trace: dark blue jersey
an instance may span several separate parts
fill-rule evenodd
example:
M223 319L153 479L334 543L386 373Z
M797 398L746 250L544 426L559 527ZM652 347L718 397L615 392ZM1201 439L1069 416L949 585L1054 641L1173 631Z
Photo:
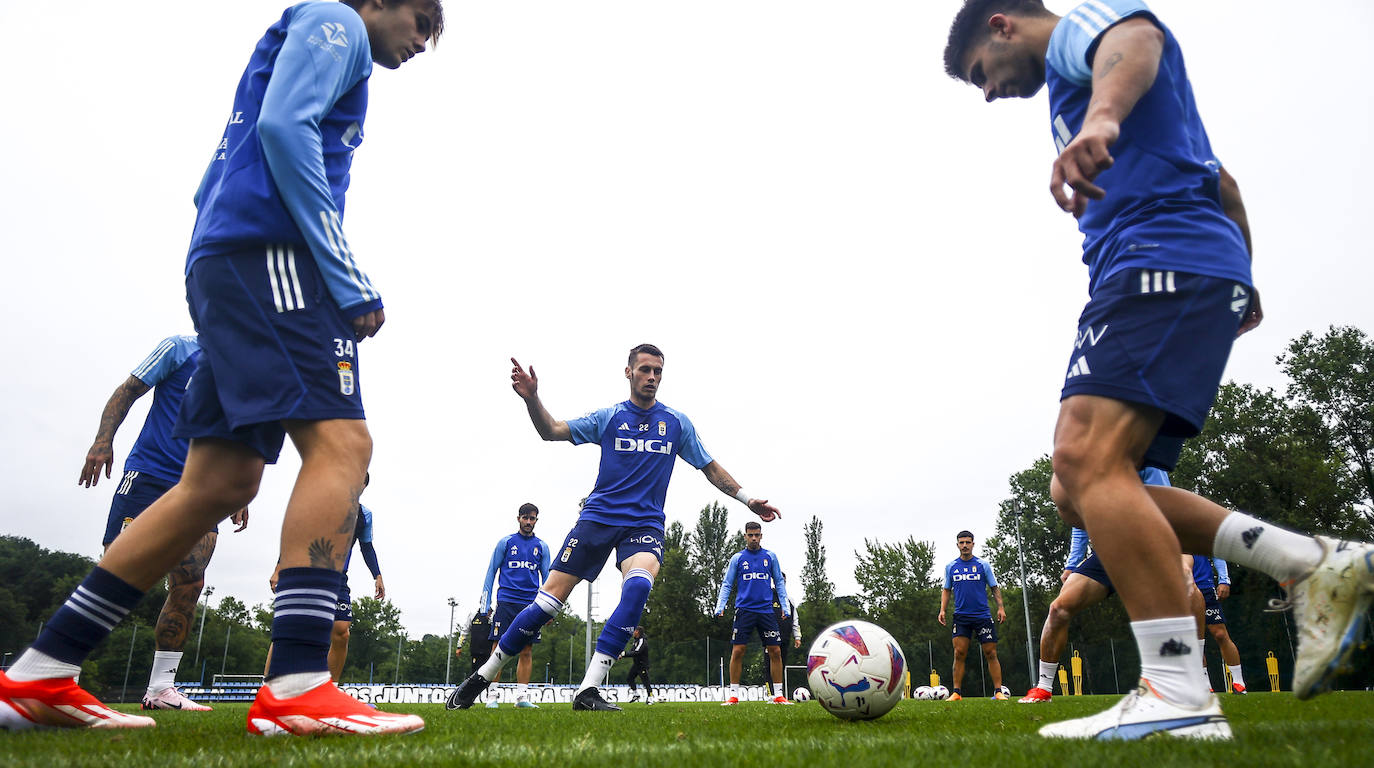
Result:
M366 28L356 11L341 3L310 1L289 7L259 42L241 78L227 126L195 196L197 215L185 271L201 258L271 244L290 244L309 249L335 302L351 318L382 306L380 296L356 263L341 227L353 151L360 145L367 104L367 81L373 67ZM280 259L280 287L288 304L297 284ZM273 259L271 249L264 249L265 259Z
M481 610L485 612L490 608L493 584L499 589L496 602L527 604L533 602L540 586L548 576L551 563L551 555L545 543L536 536L524 536L517 532L498 541L490 560L481 601Z
M594 488L583 506L580 519L612 526L652 525L663 526L665 518L663 509L676 455L701 470L713 461L697 437L694 426L684 414L657 402L648 411L626 401L567 422L573 444L598 443L602 449L600 467Z
M746 548L733 556L725 571L716 606L715 613L722 613L729 602L731 591L738 587L735 603L736 611L773 612L774 588L777 590L781 605L788 605L785 583L776 554L762 547L755 553Z
M1224 214L1220 193L1220 163L1213 153L1197 109L1177 41L1140 0L1089 0L1063 16L1054 30L1047 50L1046 76L1051 108L1051 133L1060 152L1081 129L1092 94L1092 61L1101 37L1113 25L1133 17L1146 18L1162 30L1165 40L1156 80L1122 123L1119 140L1110 148L1115 163L1094 180L1107 192L1104 200L1091 201L1078 221L1090 277L1090 293L1109 276L1128 268L1180 271L1251 284L1249 255L1240 228Z
M360 504L356 520L353 541L349 545L349 549L346 555L343 571L346 580L353 548L353 542L357 543L362 554L365 562L374 579L381 574L373 543L373 514L371 510Z
M967 560L958 557L946 566L943 588L953 591L955 615L962 617L991 617L986 589L999 586L989 564L975 556Z
M180 480L189 446L189 440L173 437L173 430L183 397L197 367L201 351L196 336L174 336L163 340L158 347L130 374L154 389L154 398L141 431L124 464L124 470L145 473L174 484Z

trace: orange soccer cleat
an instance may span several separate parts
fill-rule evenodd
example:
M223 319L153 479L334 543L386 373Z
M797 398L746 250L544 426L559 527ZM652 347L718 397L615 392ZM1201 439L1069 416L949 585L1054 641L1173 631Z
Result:
M0 729L18 730L36 727L59 727L113 729L154 727L156 723L152 718L122 713L109 708L81 688L71 678L45 679L26 682L17 682L0 672Z
M299 696L282 699L275 697L266 685L260 688L247 716L247 731L259 735L305 735L350 734L373 735L417 732L424 729L424 721L418 716L380 712L344 693L333 682L327 682Z

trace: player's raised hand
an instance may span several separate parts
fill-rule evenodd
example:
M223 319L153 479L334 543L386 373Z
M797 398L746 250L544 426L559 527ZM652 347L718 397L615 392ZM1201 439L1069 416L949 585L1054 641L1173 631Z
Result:
M380 600L384 599L386 595L386 591L382 575L378 574L375 578L375 599Z
M538 382L536 372L531 364L528 373L513 356L511 362L513 366L511 376L513 390L523 399L529 400L537 395Z
M355 318L351 321L355 334L358 340L375 336L385 322L385 314L383 309L378 309Z
M1111 167L1115 163L1108 148L1119 138L1120 125L1109 120L1099 120L1085 123L1081 130L1059 155L1053 164L1050 191L1059 207L1077 218L1082 216L1090 200L1102 200L1106 191L1092 182L1101 172Z
M781 513L779 509L768 503L768 499L763 499L751 498L748 505L750 510L759 516L763 521L768 522L781 518Z
M91 446L84 462L78 484L89 488L98 484L100 470L103 464L105 478L110 479L114 455L111 443L97 442Z
M237 526L233 532L237 533L246 529L249 522L249 511L246 506L230 516L231 523Z

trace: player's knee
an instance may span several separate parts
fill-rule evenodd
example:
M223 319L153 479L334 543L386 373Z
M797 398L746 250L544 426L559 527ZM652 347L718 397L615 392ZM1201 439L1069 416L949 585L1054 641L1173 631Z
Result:
M1056 475L1052 475L1050 487L1051 491L1051 496L1060 517L1066 524L1076 528L1084 528L1081 517L1070 501L1067 493Z
M1068 624L1077 611L1075 606L1072 602L1058 598L1051 603L1047 616L1047 620L1056 628Z
M346 645L351 635L351 623L336 621L333 626L331 637L331 644L335 645L342 644Z
M996 647L996 642L988 642L981 645L983 655L989 660L995 660L997 656Z

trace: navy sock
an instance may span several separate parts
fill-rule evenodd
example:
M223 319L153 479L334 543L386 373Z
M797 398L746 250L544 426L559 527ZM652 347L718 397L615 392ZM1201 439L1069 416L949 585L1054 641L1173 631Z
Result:
M339 592L342 585L342 573L327 569L302 567L281 569L278 579L272 626L272 652L268 679L293 673L328 671L328 653Z
M145 594L97 565L45 625L31 648L64 663L80 665L141 599Z
M616 608L608 618L596 642L596 650L615 658L624 649L641 617L653 583L652 577L647 570L637 568L629 571L622 585L621 599Z

